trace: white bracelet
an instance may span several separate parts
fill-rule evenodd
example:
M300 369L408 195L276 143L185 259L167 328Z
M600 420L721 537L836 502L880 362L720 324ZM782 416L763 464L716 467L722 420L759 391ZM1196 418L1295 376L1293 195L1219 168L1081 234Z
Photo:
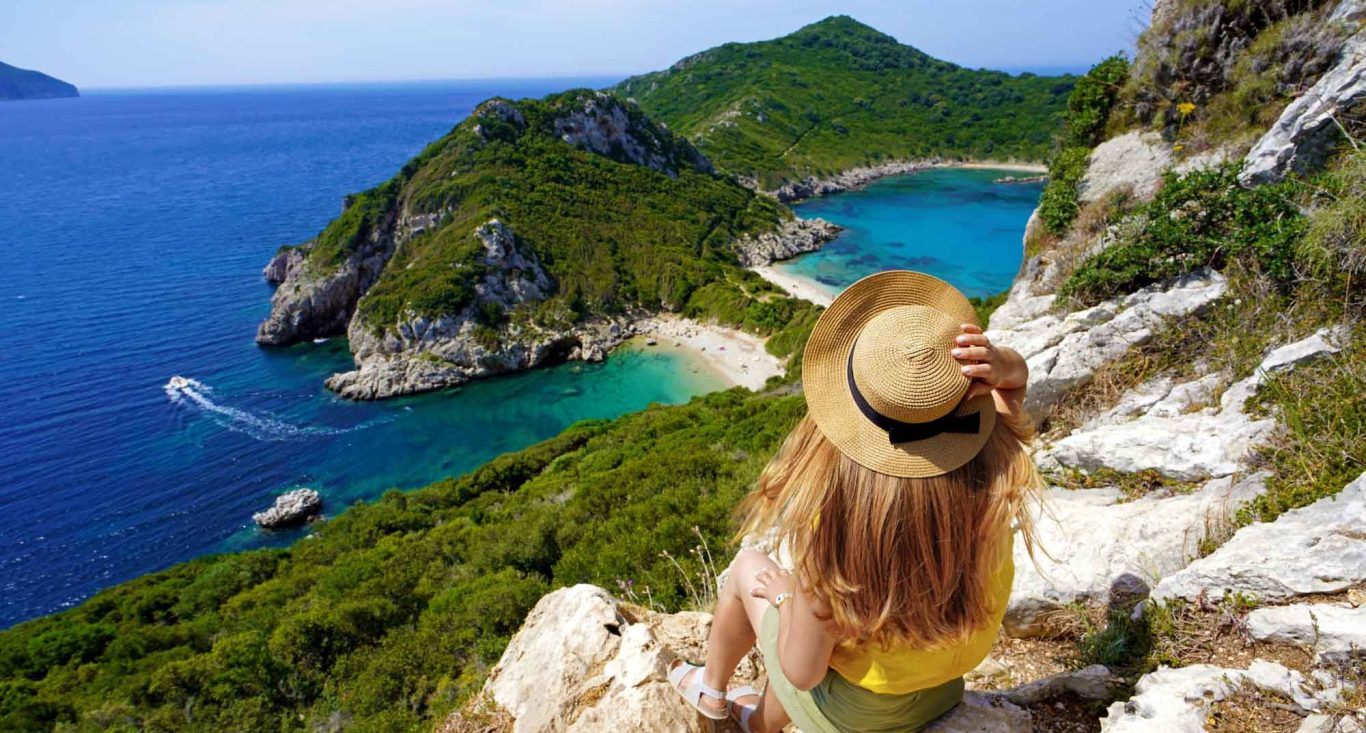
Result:
M780 608L782 604L786 602L791 597L791 593L787 592L783 592L776 595L773 599L773 606L776 608Z

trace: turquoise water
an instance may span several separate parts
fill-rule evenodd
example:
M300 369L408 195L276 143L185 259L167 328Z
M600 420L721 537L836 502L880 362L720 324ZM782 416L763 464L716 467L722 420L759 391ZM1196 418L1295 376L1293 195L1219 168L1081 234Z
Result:
M1008 175L1023 176L1019 172L979 169L941 168L875 182L862 189L804 202L795 207L802 216L824 218L846 227L840 237L817 252L775 265L779 270L814 282L833 294L864 276L887 269L913 269L948 280L969 296L988 296L1008 289L1021 263L1023 228L1042 191L1042 184L993 184L992 180Z

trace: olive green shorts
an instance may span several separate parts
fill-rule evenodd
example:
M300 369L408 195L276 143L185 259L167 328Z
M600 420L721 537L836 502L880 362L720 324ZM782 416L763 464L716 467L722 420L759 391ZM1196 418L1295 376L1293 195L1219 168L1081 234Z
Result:
M962 677L937 687L899 695L879 694L853 684L831 669L822 682L810 691L800 691L786 679L778 662L779 617L776 608L770 606L762 620L758 643L766 667L769 683L795 726L803 733L915 733L950 710L962 699L964 687Z

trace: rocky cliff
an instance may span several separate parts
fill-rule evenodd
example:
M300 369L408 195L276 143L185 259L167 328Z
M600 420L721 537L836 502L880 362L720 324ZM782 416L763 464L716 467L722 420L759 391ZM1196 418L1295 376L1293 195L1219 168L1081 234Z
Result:
M695 147L644 116L636 106L599 92L575 91L536 100L486 102L452 132L429 147L386 184L348 198L342 214L312 242L280 250L263 272L277 286L269 317L258 327L257 342L272 347L346 333L357 369L329 377L327 387L351 399L376 399L456 385L470 379L567 359L597 360L633 332L638 318L660 311L680 311L700 288L731 288L744 303L739 267L812 251L838 230L825 222L797 220L784 207L717 174Z

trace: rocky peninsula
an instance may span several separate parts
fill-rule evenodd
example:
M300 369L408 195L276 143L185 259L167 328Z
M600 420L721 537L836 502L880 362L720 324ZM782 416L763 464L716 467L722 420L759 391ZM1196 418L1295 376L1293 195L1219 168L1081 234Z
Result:
M313 242L281 249L263 271L267 280L277 284L270 316L259 326L257 342L271 347L346 333L357 368L328 378L326 387L350 399L377 399L449 387L477 378L569 360L600 361L609 350L640 332L643 321L657 314L690 310L702 324L724 316L689 307L688 298L702 289L732 288L748 299L725 272L814 250L839 230L826 222L804 220L718 174L696 148L651 121L632 105L602 93L580 90L538 102L491 100L384 186L349 198L341 216ZM632 205L585 199L527 170L519 190L490 187L484 174L510 155L533 156L609 180ZM714 200L730 219L699 220L691 232L678 229L666 212L680 196ZM694 237L723 264L706 266L686 239ZM454 195L443 181L455 177L474 189ZM650 230L671 232L662 243L651 238ZM624 259L611 251L636 250Z

